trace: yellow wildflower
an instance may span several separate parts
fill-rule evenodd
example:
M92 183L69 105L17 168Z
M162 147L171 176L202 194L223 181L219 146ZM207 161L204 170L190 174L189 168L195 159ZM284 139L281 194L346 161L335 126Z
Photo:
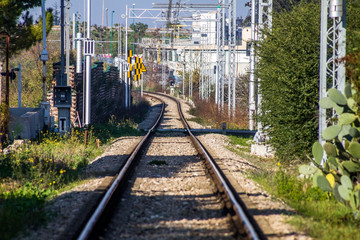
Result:
M34 162L34 159L33 158L29 158L29 162L32 163Z
M277 164L279 167L281 165L279 161Z
M54 184L57 182L53 181L53 185Z
M326 179L327 179L331 186L332 187L334 187L335 183L335 179L333 175L330 173L326 175Z

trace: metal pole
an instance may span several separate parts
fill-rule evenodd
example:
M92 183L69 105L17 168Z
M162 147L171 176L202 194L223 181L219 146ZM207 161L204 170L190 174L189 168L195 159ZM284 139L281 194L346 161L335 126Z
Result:
M225 91L224 87L225 77L225 8L223 8L222 11L222 29L221 33L222 39L221 43L222 47L220 48L221 52L221 79L221 108L222 112L224 108L224 97ZM225 4L225 0L222 0L222 3Z
M85 94L86 92L85 111L86 112L85 119L85 124L86 126L90 124L91 118L90 119L91 113L91 65L91 56L87 54L86 59L86 89ZM87 0L87 38L91 40L91 0Z
M255 35L255 13L256 15L255 8L255 0L251 0L251 39L250 60L250 73L249 94L249 130L254 130L255 125L254 121L255 107L255 77L254 73L255 67L255 51L254 47Z
M215 91L215 103L218 104L219 104L219 80L220 74L219 76L220 60L220 44L221 46L220 39L220 8L218 8L217 11L217 20L216 25L217 23L216 30L216 41L217 45L216 52L216 68Z
M69 80L70 75L69 71L70 61L70 30L69 32L70 24L70 0L67 0L66 11L66 27L65 25L66 31L66 75L67 73L66 81L66 85L69 86L70 84L70 78Z
M46 48L46 19L45 6L45 2L46 1L42 0L42 20L43 28L42 27L43 35L43 49L41 54L44 56L48 54ZM43 92L42 101L45 102L47 101L47 97L46 82L47 73L46 66L46 59L43 59L43 73L42 84L42 88ZM21 94L20 96L20 107L21 105ZM21 79L20 81L20 86L21 84ZM21 89L20 90L21 92Z
M119 27L118 40L118 55L120 56L118 56L121 60L122 52L122 36L121 23L119 23Z
M347 1L343 0L343 13L341 22L339 25L339 36L338 55L338 59L343 59L346 55L346 2ZM338 75L337 73L338 79L338 90L344 93L345 85L346 74L345 69L345 61L341 61L339 64Z
M135 32L134 17L134 9L135 3L133 3L132 7L133 5L133 54L135 54Z
M183 82L182 86L183 84L182 88L183 96L183 100L185 97L185 50L184 52L183 67L183 80L182 84Z
M327 31L328 9L328 0L322 0L321 3L321 17L320 40L320 70L319 75L320 73L319 92L319 100L324 97L326 97L326 80L327 76L326 72L327 58ZM320 108L319 106L319 129L318 138L319 142L323 143L326 142L322 139L321 134L326 127L326 109Z
M76 24L77 26L76 21L76 17L77 19L76 14L77 13L73 13L73 27L72 31L73 29L72 40L72 49L75 50L76 46L76 39L75 41L76 37Z
M111 14L111 57L112 55L112 48L113 42L112 44L113 38L113 13L116 11L113 10Z
M21 72L21 65L19 62L18 67L19 71L18 72L18 108L21 108L22 104L21 99L22 87Z
M61 63L60 76L61 82L60 84L61 86L64 85L64 67L65 63L64 54L64 0L61 0L60 8L61 16L60 22L61 28Z
M235 121L236 107L236 80L237 74L236 69L238 69L234 66L236 66L236 32L237 28L236 21L236 12L237 14L236 8L237 10L236 0L233 0L233 16L232 23L233 21L232 37L232 41L233 47L231 55L232 55L232 64L234 72L233 74L232 85L232 104L233 118Z
M125 56L127 56L128 52L128 5L126 5L126 9L125 24ZM127 73L124 74L126 75L125 78L126 80L124 85L125 89L125 107L128 108L129 108L129 96L128 89L129 91L128 84L129 80L127 76Z
M7 33L6 38L6 79L5 106L6 112L9 113L9 73L9 49L10 41L10 37ZM0 143L1 145L6 138L6 137L9 132L9 114L6 114L4 118L1 119L5 121L1 124L4 126L4 136L3 134L0 138Z
M102 28L104 28L104 10L105 12L104 5L104 0L103 0L102 11Z
M77 47L77 55L76 68L76 72L78 73L82 73L82 44L81 37L82 39L82 34L83 33L79 32L77 34L77 43L76 41Z

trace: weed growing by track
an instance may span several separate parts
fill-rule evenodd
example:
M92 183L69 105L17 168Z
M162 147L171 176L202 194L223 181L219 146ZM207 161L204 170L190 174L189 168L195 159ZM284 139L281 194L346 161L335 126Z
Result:
M312 182L308 179L299 178L298 169L298 164L294 163L291 165L283 165L275 159L268 159L260 158L248 155L249 149L245 150L234 146L239 145L246 147L248 142L243 138L234 136L230 136L230 141L231 145L230 149L252 162L259 168L249 173L250 177L261 185L272 195L277 197L283 200L290 206L294 208L298 214L292 217L290 223L294 225L297 229L304 232L314 238L319 239L333 240L342 239L360 239L360 233L358 230L360 226L360 221L356 221L352 216L352 212L341 204L336 201L334 197L330 194L321 190L317 187L313 187Z
M122 136L139 135L136 129L138 123L143 120L149 104L140 104L139 108L134 108L137 112L132 119L122 117L121 119L111 118L107 124L100 124L91 126L88 130L88 137L86 147L84 140L85 131L80 129L72 129L71 133L63 136L57 133L47 132L42 132L36 140L28 141L24 144L20 145L17 149L6 154L0 154L0 225L1 239L11 239L24 229L30 226L35 227L46 222L50 215L44 211L45 203L53 198L60 192L77 182L82 180L81 173L81 169L88 164L90 160L101 154L106 146L115 138Z

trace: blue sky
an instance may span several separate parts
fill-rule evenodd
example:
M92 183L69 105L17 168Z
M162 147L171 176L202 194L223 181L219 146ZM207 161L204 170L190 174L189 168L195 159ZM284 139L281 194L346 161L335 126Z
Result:
M120 22L124 25L125 21L122 17L121 19L121 14L125 14L125 7L127 4L130 8L134 2L135 4L135 8L141 8L152 9L152 3L168 3L168 0L104 0L105 8L108 8L108 24L110 27L111 21L111 12L114 11L113 20L114 24ZM102 25L102 8L103 0L91 0L91 8L92 6L91 15L92 13L91 20L92 26L93 24ZM85 20L84 19L84 0L70 0L71 6L70 10L71 14L78 11L81 15L81 21ZM244 6L248 0L237 0L237 16L241 16L244 18L247 14L250 9ZM181 3L217 3L219 0L181 0ZM46 0L46 8L53 7L53 9L56 2L59 7L60 5L60 0ZM36 8L30 12L35 16L35 20L41 13L41 8ZM139 22L143 22L149 25L150 27L155 25L152 21L143 19L145 20L138 20ZM174 5L178 0L172 0ZM106 26L106 15L104 21Z

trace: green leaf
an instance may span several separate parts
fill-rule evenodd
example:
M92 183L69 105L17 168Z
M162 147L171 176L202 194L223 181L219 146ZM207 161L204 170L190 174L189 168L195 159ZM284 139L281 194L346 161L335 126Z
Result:
M349 148L349 150L348 150L351 155L356 158L360 158L360 143L356 142L351 142Z
M323 97L325 98L321 98L319 102L320 107L325 109L329 109L334 107L336 103L333 101L328 97Z
M356 120L357 116L355 114L349 113L344 113L339 116L339 124L344 125L350 124L354 122Z
M337 150L335 146L331 143L330 142L326 142L325 144L324 142L323 148L328 156L331 156L336 157L337 155Z
M340 180L342 185L343 186L348 189L351 190L353 189L353 185L351 180L350 177L349 177L345 175L343 175Z
M337 183L335 183L334 190L333 192L336 200L341 201L342 199L339 193L339 186L341 186Z
M315 173L318 169L314 166L308 165L301 165L299 168L299 172L304 175L311 175Z
M321 145L317 140L313 145L312 148L312 153L314 157L316 163L320 165L323 158L323 149Z
M342 163L345 168L351 173L352 172L360 172L360 165L355 163L351 161L343 161Z
M360 204L360 191L356 191L355 193L356 201L357 204L356 204L358 208Z
M341 197L343 199L347 201L350 199L350 190L345 187L342 185L341 184L338 188L339 194Z
M349 135L350 133L351 126L349 125L343 125L341 130L339 134L338 133L338 137L339 141L342 141L344 136Z
M313 185L316 187L318 187L317 181L317 177L319 176L323 176L321 172L316 172L313 177Z
M327 127L322 133L322 138L325 140L331 140L338 136L339 132L340 134L341 129L341 125L332 125L334 126Z
M359 137L360 135L360 133L356 128L352 127L349 129L349 135L354 138L357 137Z
M338 168L339 173L344 176L350 176L349 172L341 165L339 165Z
M347 103L347 101L344 95L338 90L334 88L332 88L328 90L328 97L337 104L340 105L346 105Z
M339 115L343 113L344 111L344 107L340 106L336 104L335 103L334 107L333 107L337 114L339 114Z
M349 99L350 98L352 97L351 84L347 83L345 87L344 92L345 97Z
M321 189L325 191L332 192L332 189L330 184L326 178L322 175L318 175L316 178L317 186Z
M354 112L356 113L358 110L358 106L356 102L353 98L348 98L347 100L347 104L350 109Z
M336 162L336 158L332 157L328 157L327 162L332 165L337 169L338 165L337 160Z

